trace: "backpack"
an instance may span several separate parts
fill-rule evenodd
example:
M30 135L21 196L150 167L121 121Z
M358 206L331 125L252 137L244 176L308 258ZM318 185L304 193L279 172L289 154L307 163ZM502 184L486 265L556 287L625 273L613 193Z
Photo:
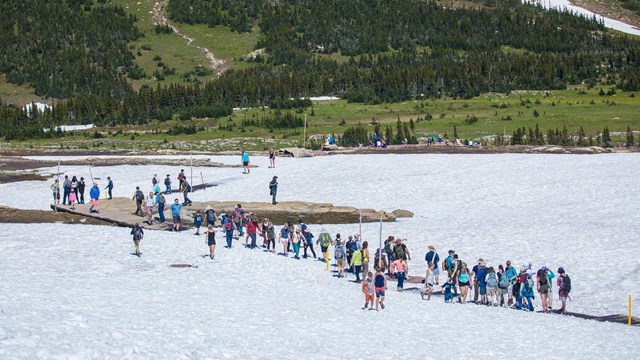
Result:
M228 219L226 223L225 224L225 230L228 231L232 231L233 229L233 223L232 221Z
M337 246L335 249L334 256L335 254L335 259L340 260L341 260L345 259L345 255L343 246Z
M448 270L447 261L447 259L446 259L442 261L441 268L444 270Z
M392 255L393 253L393 249L391 243L392 242L387 242L385 246L385 251L388 255Z
M358 251L358 246L357 241L352 241L351 245L351 249L354 253L357 249Z
M376 275L375 278L374 284L376 288L382 288L385 286L384 281L385 283L384 275Z
M192 192L192 188L190 184L187 183L187 190L185 191L189 192Z
M569 276L567 275L566 274L563 278L563 282L561 291L565 292L568 294L571 290L571 280Z
M215 225L215 212L213 210L209 210L208 212L207 210L207 222Z
M155 185L157 183L157 179L154 177L152 180L152 184Z
M134 241L135 240L140 240L142 237L142 232L140 227L134 227L133 232Z
M396 259L405 259L405 255L404 244L400 244L399 246L396 246L394 250Z
M498 283L497 278L495 273L490 273L487 275L487 279L486 281L487 287L489 287L494 288L498 286Z
M320 238L321 246L325 247L329 247L330 243L330 239L328 234L324 233L320 235Z
M159 203L161 204L165 204L166 202L165 197L162 195L160 195L159 198Z
M504 289L508 288L509 282L509 280L505 272L501 273L501 274L498 286L502 289Z
M171 182L169 178L165 178L164 183L164 184L168 186L168 184L169 186Z
M143 202L144 200L144 193L143 195L142 191L137 191L135 195L135 198L137 202Z
M526 280L524 286L525 284L525 289L529 290L533 289L534 283L533 279L530 274L527 274L526 276Z

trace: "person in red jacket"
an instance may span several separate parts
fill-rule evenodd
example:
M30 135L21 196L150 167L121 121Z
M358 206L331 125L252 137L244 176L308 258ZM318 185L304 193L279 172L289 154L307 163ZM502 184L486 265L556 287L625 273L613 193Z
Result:
M252 249L256 249L256 238L259 231L260 235L262 232L259 227L259 222L258 224L257 219L252 212L250 212L248 221L246 227L246 232L247 234L245 240L245 245ZM251 240L251 244L247 245L249 237Z

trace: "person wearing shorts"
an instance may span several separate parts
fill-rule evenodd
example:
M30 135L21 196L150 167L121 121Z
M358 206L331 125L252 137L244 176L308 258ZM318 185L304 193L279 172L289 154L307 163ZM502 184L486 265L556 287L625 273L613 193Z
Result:
M215 248L216 244L215 237L215 232L214 225L210 224L207 231L205 233L206 242L209 247L210 251L210 256L209 254L210 259L214 259L215 253Z
M171 206L172 215L173 219L173 230L176 231L180 231L181 221L181 210L182 206L180 204L178 199L176 198Z
M374 299L374 289L373 278L372 280L373 275L372 272L368 272L366 277L362 285L362 291L364 295L365 299L365 304L363 308L361 309L365 309L369 308L371 310L373 309ZM371 304L370 308L369 304Z
M387 288L387 280L379 268L376 272L374 280L375 291L376 301L376 311L379 311L380 306L383 310L385 307L384 303L385 295L385 291Z
M249 164L250 164L249 159L249 155L243 149L241 150L243 169L243 174L248 174L250 173Z

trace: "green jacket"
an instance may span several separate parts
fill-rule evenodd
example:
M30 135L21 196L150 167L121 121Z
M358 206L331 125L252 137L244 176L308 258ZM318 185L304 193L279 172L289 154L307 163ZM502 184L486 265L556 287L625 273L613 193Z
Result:
M350 266L362 266L363 260L363 258L361 250L356 250L353 254L352 257Z

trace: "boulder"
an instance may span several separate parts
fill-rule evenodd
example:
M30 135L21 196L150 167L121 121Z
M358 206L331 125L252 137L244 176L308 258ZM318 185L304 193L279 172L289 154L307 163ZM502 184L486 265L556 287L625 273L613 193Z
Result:
M397 217L395 218L412 218L414 215L414 213L407 210L397 209L391 212Z

